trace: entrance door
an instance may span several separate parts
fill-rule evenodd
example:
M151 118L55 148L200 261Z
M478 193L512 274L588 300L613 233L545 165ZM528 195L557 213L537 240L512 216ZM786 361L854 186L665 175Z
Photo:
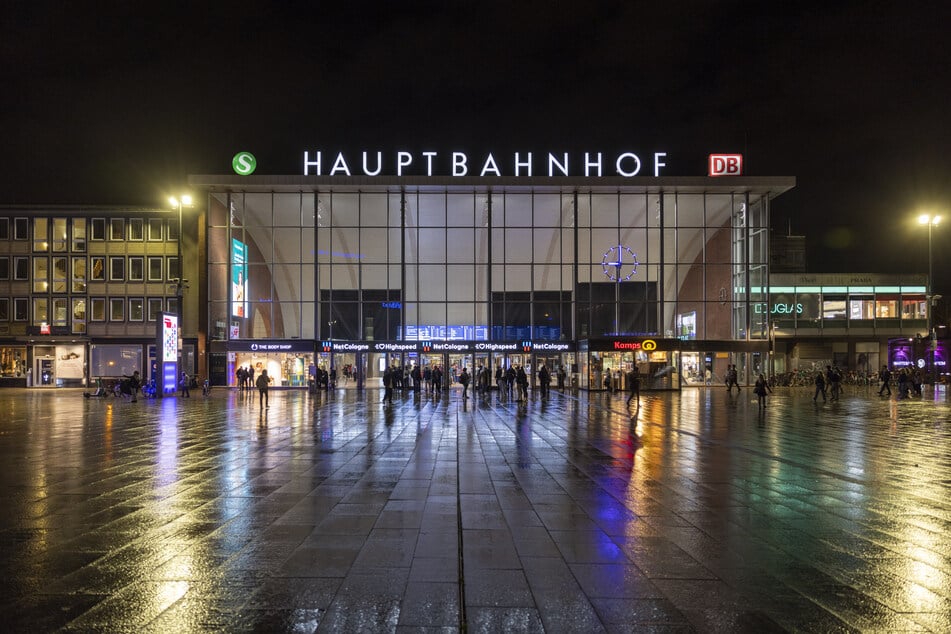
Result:
M37 385L45 387L55 387L54 360L50 358L41 358L36 360L36 369Z

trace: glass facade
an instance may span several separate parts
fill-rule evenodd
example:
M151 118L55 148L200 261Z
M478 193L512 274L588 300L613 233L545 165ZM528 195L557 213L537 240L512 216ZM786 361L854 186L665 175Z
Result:
M252 187L208 194L208 330L211 340L280 339L391 341L465 340L470 341L576 341L600 337L654 337L708 340L767 340L769 319L754 307L767 302L769 198L789 188L787 184L738 187L703 178L704 186L672 186L662 192L657 186L577 187L528 186L388 185L383 178L377 184L354 186L314 181L297 191L255 191Z

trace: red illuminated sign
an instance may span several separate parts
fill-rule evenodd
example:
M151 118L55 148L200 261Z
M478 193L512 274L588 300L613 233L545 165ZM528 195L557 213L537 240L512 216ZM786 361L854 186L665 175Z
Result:
M708 176L714 177L717 176L736 176L741 175L743 158L741 154L709 154L708 171Z

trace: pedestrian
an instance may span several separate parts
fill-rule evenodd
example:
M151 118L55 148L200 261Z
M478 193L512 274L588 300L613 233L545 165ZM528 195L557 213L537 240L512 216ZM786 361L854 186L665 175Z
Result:
M432 369L428 364L423 371L423 379L425 383L425 389L427 394L432 393Z
M180 377L180 396L184 398L190 398L189 385L189 378L187 372L183 371Z
M549 394L549 388L551 380L551 376L546 364L543 363L539 371L538 379L539 377L540 394L542 398L546 398Z
M384 395L382 399L383 404L387 402L392 403L392 399L394 379L394 370L391 366L387 366L384 371L382 379L384 390Z
M124 380L120 382L120 394L131 396L131 402L137 402L137 392L141 386L140 374L138 370L135 370L131 376L127 375L124 375Z
M249 392L256 385L255 380L255 371L253 367L249 364L248 368L246 372L246 388Z
M418 364L414 364L411 371L411 375L413 391L418 395L419 395L421 387L422 378L422 374L420 368Z
M462 385L463 391L462 395L464 400L468 398L467 390L470 380L470 376L467 371L466 367L464 365L458 379L460 384Z
M517 378L517 374L514 363L507 368L505 375L505 386L506 396L510 399L513 395L513 391Z
M629 393L629 397L626 404L629 405L633 399L639 399L640 380L638 367L634 366L627 374L627 380Z
M826 394L826 384L824 376L821 371L816 374L814 381L815 385L815 391L813 400L817 402L817 398L821 393L824 403L827 399Z
M890 397L892 393L890 387L891 373L888 368L887 365L883 365L882 369L879 373L879 377L882 382L882 385L879 391L879 396L883 396L883 392L887 390L887 395Z
M756 381L754 385L754 393L758 396L759 406L765 408L767 392L772 392L772 391L767 382L764 375L761 373Z
M246 371L243 366L239 366L236 372L236 385L239 390L243 390L246 389Z
M520 401L528 401L528 378L523 366L519 365L516 371L516 382L519 396L517 400Z
M271 380L267 373L267 369L263 369L257 379L255 384L259 391L259 407L264 408L269 408L268 395L268 389Z

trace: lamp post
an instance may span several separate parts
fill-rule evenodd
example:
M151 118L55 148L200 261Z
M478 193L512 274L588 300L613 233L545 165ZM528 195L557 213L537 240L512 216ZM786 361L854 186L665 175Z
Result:
M933 288L933 228L941 222L941 215L924 213L918 216L919 224L928 226L928 274L926 298L926 311L928 344L926 350L926 356L931 374L931 381L933 385L935 378L934 363L935 337L933 319L933 305L934 301Z
M183 300L184 292L188 280L183 278L184 270L184 261L182 243L183 207L191 207L193 204L193 198L188 194L183 194L179 196L170 196L169 201L173 208L177 208L178 216L178 236L177 245L178 269L178 278L176 282L177 313L179 326L180 340L182 339L184 331L184 319Z

